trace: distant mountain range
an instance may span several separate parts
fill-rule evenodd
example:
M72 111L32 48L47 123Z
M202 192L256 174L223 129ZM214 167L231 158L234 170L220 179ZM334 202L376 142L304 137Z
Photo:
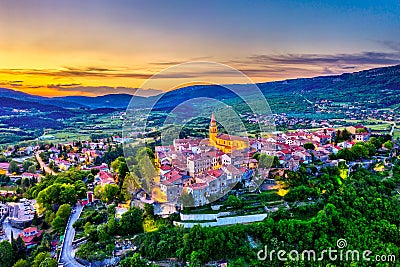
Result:
M43 105L49 105L68 109L75 108L86 108L93 109L102 108L125 109L133 97L139 104L145 101L146 97L136 96L128 94L112 94L101 96L92 97L82 96L76 96L56 97L52 98L33 95L10 89L0 88L0 97L4 97L9 99L8 103L12 103L16 100L21 101L26 101L30 103L29 106L33 108L36 106L39 109L43 109ZM0 101L0 108L3 107L2 103L7 104ZM18 104L15 106L18 107Z
M77 104L79 106L91 108L109 108L122 109L126 109L128 105L132 98L139 103L145 102L146 98L139 96L135 96L128 94L108 94L110 95L98 96L94 97L78 96L72 96L60 97L52 98L56 101L66 102L71 103Z
M263 83L257 85L269 101L271 107L280 112L285 112L286 105L281 105L282 97L299 99L306 98L310 101L314 101L324 99L342 102L364 102L370 107L382 108L400 105L400 65L379 68L363 71L338 75L293 79L282 81ZM5 88L0 88L0 97L9 99L0 101L0 108L13 105L20 106L15 100L28 102L32 108L36 106L38 110L45 109L44 104L53 108L69 109L73 108L88 109L108 108L113 109L126 109L132 98L137 108L143 107L148 101L152 101L154 96L150 97L133 96L128 94L112 94L94 97L78 96L71 96L50 98L32 95ZM169 109L189 99L200 97L208 97L226 101L235 101L237 96L222 86L214 85L196 85L177 89L166 93L158 102L156 106L157 109ZM248 85L235 85L245 92Z
M148 108L156 100L153 110L158 111L151 114L149 127L163 124L168 112L188 100L202 97L215 99L232 106L234 110L241 114L251 111L246 103L240 97L221 85L195 85L174 90L158 96L145 97L127 94L111 94L97 97L75 96L58 97L52 98L33 95L5 88L0 88L0 144L34 139L43 134L44 129L62 130L67 129L75 129L76 123L85 129L86 123L92 123L94 118L117 111L124 111L131 102L131 108ZM394 66L338 75L309 78L303 78L257 84L262 93L269 103L272 113L283 113L305 119L324 119L337 118L335 114L327 112L321 113L316 112L315 105L323 100L330 100L339 105L347 104L347 106L355 105L359 109L400 108L400 65ZM191 109L201 110L207 117L214 107L209 101L199 101L183 105L183 109L175 110L174 117L181 119L190 119ZM240 93L248 96L257 103L257 97L251 97L248 83L247 84L233 85Z

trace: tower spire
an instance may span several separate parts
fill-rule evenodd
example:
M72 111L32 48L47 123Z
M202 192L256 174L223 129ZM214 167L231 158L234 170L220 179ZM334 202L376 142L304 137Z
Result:
M211 143L215 143L215 140L218 132L216 122L214 113L212 113L209 129L209 138Z
M213 111L211 118L211 123L210 121L211 126L215 126L216 124L215 115Z

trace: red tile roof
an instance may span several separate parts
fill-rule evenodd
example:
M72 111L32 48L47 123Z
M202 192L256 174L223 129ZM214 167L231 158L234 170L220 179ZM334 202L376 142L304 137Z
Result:
M40 240L36 240L42 235L42 232L35 227L28 227L30 228L25 228L22 233L19 234L20 238L21 237L24 242L26 246L38 243L39 241ZM36 233L33 235L28 235L31 233Z
M103 171L100 171L98 175L99 179L100 179L102 184L110 184L115 183L114 179L111 173Z
M222 173L220 170L209 170L207 173L211 176L218 178L219 177L223 174Z
M190 188L194 190L198 190L205 189L207 187L207 183L196 183L188 186L190 187Z

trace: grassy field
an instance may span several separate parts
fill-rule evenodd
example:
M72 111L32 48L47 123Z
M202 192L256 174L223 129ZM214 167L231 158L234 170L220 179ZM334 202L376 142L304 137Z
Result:
M393 133L393 138L395 139L400 138L400 128L395 128L394 132Z
M386 125L384 122L383 124L371 125L366 124L365 126L369 128L371 128L371 130L382 131L387 131L385 130L389 131L391 127L391 124L386 123Z
M122 120L119 118L111 118L110 114L104 115L92 115L86 118L84 122L71 122L71 124L68 128L60 130L48 130L47 133L48 135L52 135L56 138L42 141L46 143L56 143L69 142L79 140L89 140L91 134L103 134L109 136L116 135L121 135L122 131Z
M0 191L15 191L16 190L15 187L6 186L2 186L1 188L0 186Z
M85 140L89 139L89 134L81 133L75 133L67 132L61 131L63 132L56 132L53 134L51 134L55 136L55 139L48 141L52 141L56 143L63 142L67 142L77 140Z

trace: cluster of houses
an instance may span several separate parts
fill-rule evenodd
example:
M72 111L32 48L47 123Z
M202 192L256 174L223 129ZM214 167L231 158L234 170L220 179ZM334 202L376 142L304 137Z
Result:
M10 162L0 162L0 175L5 175L10 178L8 181L13 182L26 179L40 181L42 170L49 171L46 168L51 166L54 170L62 172L68 170L72 167L76 167L81 170L92 171L95 176L94 185L115 184L115 174L111 171L106 163L102 163L102 158L110 147L116 144L122 144L129 139L118 136L114 136L110 138L99 139L94 141L88 141L70 142L54 145L50 144L42 146L10 147L2 152L5 157L10 158L19 166L19 173L9 173ZM46 163L41 163L41 170L34 173L30 173L23 170L22 165L25 160L35 155L38 157L42 152L46 154Z
M398 120L398 114L396 110L392 110L372 108L366 106L365 103L359 102L355 102L343 104L344 103L339 103L329 100L319 100L314 103L314 109L316 113L321 113L341 115L345 115L346 118L354 120L368 120L373 119L387 121L394 121ZM367 102L370 104L375 103L374 99Z
M366 142L370 136L368 129L361 125L348 127L347 131L354 137L352 141L346 141L336 144L332 142L336 134L336 130L332 128L326 128L313 132L302 130L292 132L280 133L264 138L247 139L227 136L226 134L217 134L214 115L211 120L209 135L208 139L175 139L172 146L156 146L155 151L156 163L160 170L160 182L155 186L159 186L163 197L167 202L179 203L181 195L185 192L192 195L195 207L206 204L216 196L222 195L240 180L247 182L253 176L254 170L258 168L258 161L252 157L255 153L259 153L277 157L282 168L297 171L302 163L306 164L316 160L320 161L327 165L334 166L338 164L338 160L330 160L328 155L333 154L344 148L350 148L357 142ZM313 149L305 148L306 144L312 145ZM236 144L238 139L242 143Z
M333 140L336 134L336 129L330 128L326 128L314 132L310 132L305 130L298 130L294 132L279 133L274 136L268 138L253 140L251 142L251 146L262 153L272 156L277 156L280 162L280 165L290 170L297 171L302 163L306 164L314 160L320 161L328 165L336 165L338 161L328 159L331 153L336 154L340 150L344 148L350 149L356 142L364 142L368 141L371 135L367 128L361 125L356 126L351 126L346 128L349 133L355 137L350 141L344 141L340 143L334 144ZM314 149L307 149L303 146L308 143L313 144ZM271 145L274 149L271 150Z
M101 139L96 142L91 141L81 142L79 150L73 142L64 144L64 146L69 146L73 148L68 152L61 151L59 147L54 146L45 151L50 154L49 163L53 163L59 171L66 171L72 167L78 167L82 170L90 171L95 169L95 185L115 184L115 175L111 171L106 163L96 164L96 158L102 158L110 145L106 139ZM113 136L111 140L118 145L127 140L118 136Z
M67 153L62 153L59 147L52 147L47 150L50 154L49 161L54 163L55 167L56 165L60 171L65 171L72 167L80 165L83 166L89 165L94 162L95 158L103 155L108 146L102 141L97 142L82 142L79 150L72 142L64 144L64 146L69 146L75 148Z
M249 146L249 139L236 136L231 136L218 132L217 126L214 114L212 114L209 129L209 138L203 139L195 139L191 138L181 139L175 139L172 146L157 146L155 149L155 161L160 170L160 182L155 186L159 186L162 195L161 198L167 202L172 203L179 203L190 206L200 206L209 203L227 193L239 180L252 178L253 169L257 168L257 161L251 158L254 149ZM181 195L184 193L190 195L193 201L192 203L181 203Z
M390 122L400 122L399 111L397 110L391 110L371 108L366 107L363 103L355 102L350 104L336 103L330 100L323 99L309 104L312 104L313 116L299 116L298 114L278 113L272 115L275 125L278 126L288 127L291 129L300 129L322 127L346 127L350 124L344 120L339 120L334 118L346 117L345 118L353 120L378 120ZM270 124L271 116L256 114L250 112L239 115L250 123L265 123ZM327 115L319 119L314 116L315 113L323 114ZM371 100L367 102L373 103L375 101ZM329 120L325 119L329 116Z
M218 149L206 143L202 143L199 139L176 139L173 146L160 146L156 147L156 162L160 170L160 189L167 202L178 202L183 190L186 189L187 193L193 195L194 206L198 206L206 204L213 196L217 197L224 194L228 191L242 178L252 172L250 167L248 154L244 155L238 153L234 156L224 153Z

